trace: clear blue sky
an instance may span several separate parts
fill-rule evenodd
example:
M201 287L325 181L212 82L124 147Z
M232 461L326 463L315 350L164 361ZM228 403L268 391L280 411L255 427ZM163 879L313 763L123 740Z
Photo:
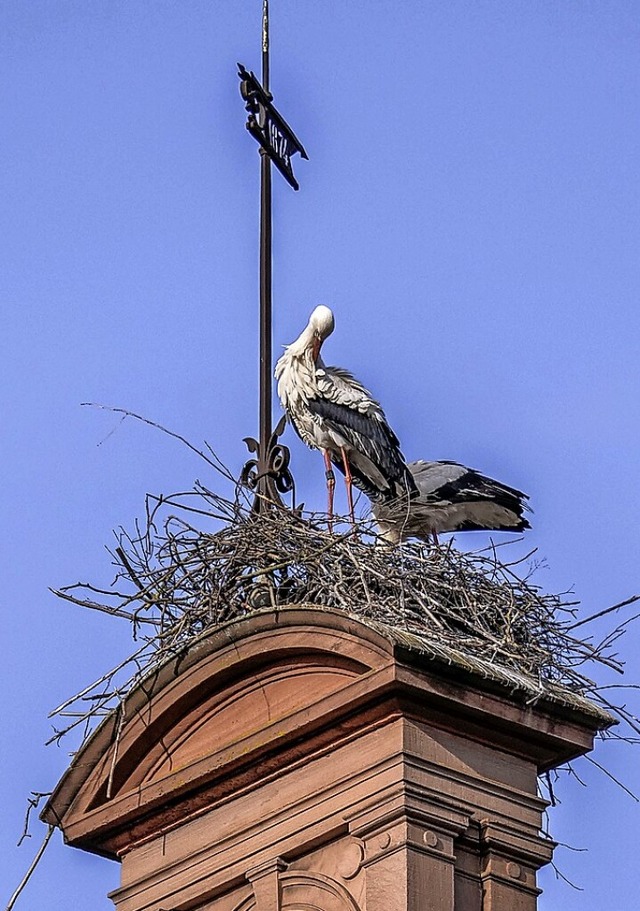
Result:
M272 85L277 103L311 155L295 167L303 189L296 195L274 174L274 349L296 336L317 302L333 306L338 328L325 347L326 360L351 368L381 399L408 458L455 458L529 492L535 513L527 542L547 561L538 579L550 591L573 587L589 612L638 592L640 437L640 182L640 8L636 1L398 0L272 0ZM259 70L260 0L4 0L0 13L1 197L0 268L3 496L2 675L2 905L27 866L37 839L16 850L29 790L50 790L70 760L64 748L42 746L50 732L47 711L119 661L129 647L129 630L116 621L57 601L47 590L79 579L108 583L110 530L142 514L144 493L186 489L196 476L213 485L202 464L163 434L79 404L98 401L138 411L199 443L206 438L236 472L247 457L241 438L257 431L257 234L258 158L238 92L235 61ZM553 836L589 853L557 852L557 864L586 891L578 893L544 873L540 910L635 909L640 888L637 847L640 807L584 762L577 766L589 789L566 781L551 822ZM118 866L64 847L57 836L19 909L111 908L106 892L118 882ZM308 504L324 505L322 461L288 433L298 485ZM599 747L596 758L640 794L639 748L610 744ZM640 679L640 634L634 630L623 644L630 682Z

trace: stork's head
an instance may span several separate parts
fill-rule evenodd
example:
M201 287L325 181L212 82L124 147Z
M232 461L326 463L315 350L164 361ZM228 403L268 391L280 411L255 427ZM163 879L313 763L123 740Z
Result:
M317 360L323 341L333 332L335 324L333 313L329 307L320 305L315 308L310 317L307 329L311 337L312 355L314 363Z
M334 328L334 319L332 311L323 304L314 309L305 328L299 337L292 343L286 347L286 356L289 361L293 358L307 360L311 357L314 365L317 361L321 346L324 340L330 335ZM278 373L278 365L275 372Z

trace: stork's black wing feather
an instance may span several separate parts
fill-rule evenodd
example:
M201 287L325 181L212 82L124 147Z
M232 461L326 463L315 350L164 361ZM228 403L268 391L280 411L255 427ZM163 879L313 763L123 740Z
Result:
M449 465L463 469L458 476L439 486L434 493L438 500L446 500L453 504L467 502L471 499L485 499L493 501L498 505L519 514L526 505L527 495L517 489L501 483L485 476L473 469L464 467L454 462L442 462L441 465Z
M414 537L428 540L430 536L437 533L473 530L523 531L531 527L523 512L529 511L527 495L521 491L487 477L472 469L453 461L427 462L410 462L408 466L414 477L419 493L409 504L401 501L397 504L381 501L375 502L373 510L383 532L392 542Z
M399 442L395 434L386 422L356 409L321 397L308 401L309 410L323 420L329 429L343 438L356 453L349 461L354 483L372 500L417 492L414 480L399 449ZM339 453L331 452L332 461L344 473Z

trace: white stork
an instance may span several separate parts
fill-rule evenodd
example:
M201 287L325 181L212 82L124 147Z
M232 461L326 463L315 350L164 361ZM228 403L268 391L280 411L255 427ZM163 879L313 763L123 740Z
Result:
M399 441L390 427L380 405L365 388L346 370L325 365L320 356L321 345L334 329L333 312L327 306L317 306L313 312L306 327L296 341L286 347L275 368L279 398L296 432L309 447L321 450L324 457L328 494L328 514L331 523L335 482L332 463L345 475L349 512L353 524L354 520L352 482L374 502L395 501L417 494L416 486L399 448Z
M408 464L419 494L407 503L406 497L394 501L380 499L373 503L373 512L383 537L394 544L413 536L428 541L432 536L436 541L438 533L465 530L492 530L520 532L531 527L523 512L529 509L526 503L528 496L520 491L489 478L472 469L451 461L416 461Z
M395 544L410 537L437 539L438 533L462 530L494 530L521 531L531 527L522 513L528 509L525 494L453 461L405 463L397 438L387 421L381 406L363 386L346 370L325 365L320 356L321 345L334 329L334 316L327 306L317 306L299 338L286 348L275 369L279 398L296 432L307 445L323 452L327 480L329 517L331 522L335 481L332 463L345 475L350 516L354 524L352 482L372 501L374 515L385 538Z

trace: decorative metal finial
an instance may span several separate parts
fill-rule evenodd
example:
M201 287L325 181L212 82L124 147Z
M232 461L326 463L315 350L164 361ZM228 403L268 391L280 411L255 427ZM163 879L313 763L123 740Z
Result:
M240 89L248 115L246 127L259 144L261 159L260 253L260 427L259 440L245 438L248 448L256 456L245 463L240 480L257 493L252 510L259 512L272 506L284 506L279 495L293 490L293 479L289 470L289 450L277 441L284 429L286 419L282 419L272 432L272 263L271 164L272 161L288 183L297 191L299 186L293 173L291 158L297 153L307 160L306 151L289 126L273 105L273 97L269 90L269 0L263 0L262 31L262 85L254 74L238 63Z

